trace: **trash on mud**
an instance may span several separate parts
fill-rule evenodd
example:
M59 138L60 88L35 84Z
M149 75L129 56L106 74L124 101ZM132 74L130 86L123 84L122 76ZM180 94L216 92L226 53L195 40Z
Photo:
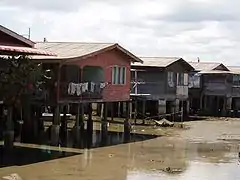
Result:
M174 174L176 173L180 173L184 170L177 168L173 168L167 167L167 168L163 170L165 172Z
M14 173L12 174L11 174L7 176L2 177L3 179L10 180L22 180L22 179L18 174Z
M166 127L173 127L174 125L175 124L171 122L164 118L165 119L159 120L161 121L154 120L154 122L155 122L157 126Z

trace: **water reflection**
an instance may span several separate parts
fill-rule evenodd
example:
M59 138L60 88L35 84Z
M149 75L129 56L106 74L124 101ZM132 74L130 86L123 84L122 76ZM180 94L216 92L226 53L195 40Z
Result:
M0 146L0 155L1 153L0 160L0 168L10 166L19 166L31 164L60 158L73 156L79 154L81 153L78 153L70 152L51 150L49 147L50 146L41 146L39 149L37 148L22 147L14 146L14 148L10 151L6 151L3 146Z

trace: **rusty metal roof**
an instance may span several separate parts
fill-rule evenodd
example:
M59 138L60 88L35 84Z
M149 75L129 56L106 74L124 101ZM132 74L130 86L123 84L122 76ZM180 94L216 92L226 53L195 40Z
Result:
M183 58L175 57L140 57L141 60L143 60L143 63L132 63L132 66L140 66L157 67L166 67L175 62Z
M58 55L56 56L58 57L48 57L48 59L71 59L79 57L84 57L94 55L98 53L116 48L118 49L129 56L134 60L132 61L141 62L143 61L137 57L116 43L93 43L73 42L39 42L37 43L36 43L35 47L39 49L46 50L50 51ZM32 57L35 59L44 59L47 57Z
M206 71L213 70L219 66L221 65L225 66L221 63L209 62L189 62L190 65L197 71Z

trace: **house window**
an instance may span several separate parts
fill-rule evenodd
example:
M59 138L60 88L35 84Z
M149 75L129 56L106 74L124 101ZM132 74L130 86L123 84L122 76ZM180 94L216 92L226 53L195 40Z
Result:
M168 72L168 83L169 87L174 87L174 72Z
M233 75L233 84L236 85L240 85L240 75Z
M114 66L112 70L112 84L121 85L126 84L126 67Z
M177 85L179 86L183 86L184 84L184 73L178 73L177 76Z

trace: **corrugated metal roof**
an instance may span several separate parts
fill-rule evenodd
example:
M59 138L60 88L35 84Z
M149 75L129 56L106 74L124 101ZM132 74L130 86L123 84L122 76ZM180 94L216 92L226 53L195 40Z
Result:
M6 46L0 45L0 54L5 54L3 55L12 54L21 54L34 55L51 56L55 56L55 54L50 52L34 48L26 47L10 46Z
M190 65L197 71L207 71L212 70L219 66L220 64L221 66L221 63L209 62L189 62Z
M240 74L240 72L237 73L232 71L228 71L214 70L206 70L204 71L200 71L199 74Z
M230 69L229 70L236 73L240 73L240 66L228 66L226 67Z
M48 50L57 54L57 57L53 57L51 58L65 59L79 57L90 54L95 52L109 47L115 45L112 43L91 43L73 42L37 42L35 46L36 48L44 50ZM43 57L39 57L40 59Z
M20 35L13 31L1 25L0 26L0 31L14 38L19 40L28 45L31 47L35 47L34 46L35 43L32 41L28 39L21 35Z
M142 65L141 63L132 63L132 66L141 66L158 67L166 67L178 60L182 59L178 57L140 57L141 61L142 59L143 61Z
M116 48L131 58L133 62L142 62L142 60L134 55L133 54L116 43L100 43L72 42L38 42L35 47L39 49L46 50L50 51L58 55L56 56L58 57L48 57L48 59L60 59L58 60L66 59L70 59L78 57L85 57L93 55L95 55L106 50L110 50ZM46 59L46 57L32 57L35 59Z

